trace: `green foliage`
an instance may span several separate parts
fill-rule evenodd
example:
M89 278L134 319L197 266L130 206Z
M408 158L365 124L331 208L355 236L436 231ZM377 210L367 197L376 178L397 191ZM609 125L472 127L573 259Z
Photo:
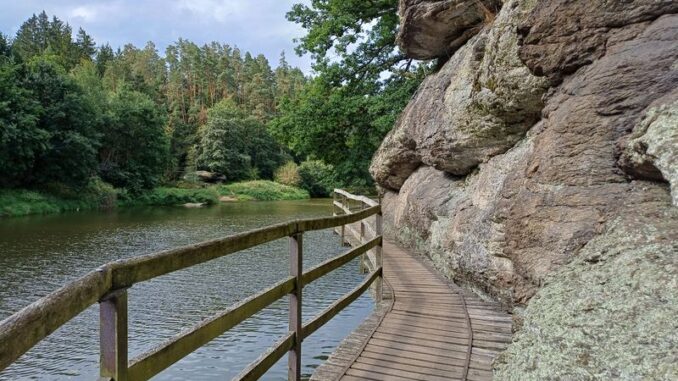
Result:
M81 29L78 34L78 41L74 42L72 38L72 29L68 24L53 16L51 21L44 11L38 15L34 15L21 25L12 44L12 53L24 62L29 62L35 57L45 55L52 55L58 64L68 70L72 69L83 59L87 59L94 41Z
M283 100L279 107L279 116L269 123L269 128L276 138L287 145L296 157L308 157L321 160L333 166L345 185L368 186L373 182L367 170L373 154L420 83L427 70L426 65L414 64L400 53L395 44L398 24L396 0L361 1L357 0L311 0L310 5L296 4L288 14L288 19L301 25L308 33L299 40L298 53L311 53L315 61L314 68L318 75L296 97Z
M362 86L364 82L370 83L377 82L384 71L399 72L398 64L407 59L396 47L396 33L399 23L397 12L398 0L312 0L310 5L295 4L287 16L288 20L301 25L308 33L298 41L297 53L310 53L316 62L314 68L322 75L330 75L340 82L349 81L351 86ZM408 64L405 70L409 70Z
M119 206L139 206L143 205L154 206L174 206L189 203L204 203L209 205L218 203L219 195L215 187L199 189L169 188L161 187L135 195L127 192L122 192L119 196Z
M237 183L221 186L218 189L221 195L234 197L240 200L274 201L279 200L293 200L308 199L309 195L307 191L298 188L285 185L270 181L259 180L257 181L250 181Z
M199 133L200 139L196 151L197 168L219 173L225 175L228 181L237 181L254 178L255 173L265 178L271 178L275 169L284 161L285 157L280 146L276 142L261 123L253 117L248 116L230 101L222 101L209 111L207 124L201 128Z
M4 34L0 32L0 60L1 60L10 56L11 52L11 45L8 38Z
M298 170L301 179L300 186L303 189L307 190L312 197L328 197L331 193L339 184L333 166L324 163L318 160L309 160L300 164Z
M159 109L147 95L122 88L111 95L108 105L108 109L100 153L99 166L102 178L117 187L125 188L133 192L153 188L159 184L168 161L169 144L164 129L164 117Z
M30 134L34 138L39 139L31 153L33 160L24 162L25 171L19 176L23 179L23 184L34 185L56 182L62 182L76 186L83 185L96 171L97 164L96 155L99 145L99 135L96 129L96 109L82 89L70 76L66 75L62 68L49 57L38 56L33 59L28 66L22 86L30 90L32 99L39 104L36 125ZM23 146L18 146L14 150L23 151Z
M70 187L55 183L47 185L44 190L39 191L20 189L0 189L0 217L12 217L36 214L52 214L73 211L79 211L114 207L116 200L116 192L110 185L106 184L95 178L91 180L86 187L75 191Z
M274 178L275 182L286 185L291 186L297 187L300 185L301 179L298 166L293 161L289 161L275 171Z
M21 85L22 77L19 66L7 61L0 61L0 164L0 185L5 187L20 185L29 176L35 160L48 151L50 134L37 126L41 109L39 104L33 97L32 93Z
M408 101L420 82L420 77L392 79L385 84L383 88L371 95L367 96L346 86L334 86L323 75L312 81L296 99L282 102L280 116L269 123L269 129L276 138L285 144L298 156L316 158L334 166L338 176L348 185L368 185L372 182L368 170L371 158L386 134L392 127L397 117Z

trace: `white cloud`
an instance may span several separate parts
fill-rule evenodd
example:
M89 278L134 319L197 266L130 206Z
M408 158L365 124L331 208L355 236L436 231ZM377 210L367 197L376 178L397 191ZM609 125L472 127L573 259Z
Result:
M234 0L176 0L174 5L177 10L182 11L186 11L200 17L207 18L211 18L223 23L238 17L250 14L251 2Z
M109 2L99 2L80 4L67 11L68 18L74 21L78 21L83 23L90 24L109 21L118 17L125 13L125 8L120 1Z
M97 10L92 7L88 6L80 6L71 10L70 15L73 19L80 19L86 22L91 22L95 21L98 14Z

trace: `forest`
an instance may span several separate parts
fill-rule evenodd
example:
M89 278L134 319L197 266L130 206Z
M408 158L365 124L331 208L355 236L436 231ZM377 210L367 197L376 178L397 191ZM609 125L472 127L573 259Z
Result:
M373 187L367 168L374 152L431 66L410 61L399 53L395 41L397 24L396 1L359 2L334 0L292 7L286 18L303 26L308 34L297 42L297 54L310 54L314 61L312 75L306 75L299 69L289 65L283 51L274 67L264 55L255 55L219 41L200 46L181 38L160 53L152 41L143 47L98 45L84 29L74 32L70 25L44 11L27 19L13 37L0 33L0 188L10 195L25 189L68 198L107 193L120 200L141 199L154 188L192 188L196 173L210 172L226 183L254 180L269 180L306 189L312 196L326 196L333 186Z

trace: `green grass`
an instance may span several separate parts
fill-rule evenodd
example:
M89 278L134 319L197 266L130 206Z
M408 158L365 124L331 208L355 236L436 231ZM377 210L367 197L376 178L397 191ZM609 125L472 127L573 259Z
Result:
M203 203L210 205L218 203L221 196L227 196L240 201L264 201L308 199L309 195L307 191L301 189L280 184L270 181L257 180L223 185L213 185L205 188L165 187L157 188L137 196L128 195L123 192L119 197L118 205L123 207L144 205L155 206L167 206L182 205L188 203Z
M234 197L242 201L252 200L263 201L292 200L310 199L309 193L305 190L265 180L257 180L255 181L249 181L218 186L218 191L220 195Z
M99 180L95 179L87 187L76 192L62 185L52 184L44 190L8 189L0 189L0 217L13 217L38 214L54 214L71 211L89 210L114 207L116 195L113 188Z
M117 204L122 207L147 205L150 206L171 206L180 205L188 203L204 203L209 205L217 203L219 199L219 195L214 187L194 189L160 187L143 193L137 196L132 196L128 195L123 192Z
M104 208L144 206L173 206L194 203L217 204L221 196L228 196L240 201L268 201L309 199L309 193L301 189L269 181L260 180L243 182L226 185L215 185L203 188L160 187L143 193L139 195L132 195L123 190L115 190L109 185L95 179L83 190L76 191L60 185L53 185L42 191L19 189L0 189L0 217L11 217L35 214L53 214L72 211L90 210Z

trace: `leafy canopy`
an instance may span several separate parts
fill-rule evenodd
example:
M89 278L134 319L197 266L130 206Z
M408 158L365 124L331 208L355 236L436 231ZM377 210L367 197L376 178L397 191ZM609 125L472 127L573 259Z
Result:
M298 40L297 53L310 53L315 60L314 67L317 75L295 98L284 100L280 107L279 116L270 122L269 127L278 140L284 143L299 157L318 159L333 166L341 180L347 185L365 186L372 183L368 170L372 156L425 75L427 67L423 65L414 65L397 49L396 40L398 25L397 0L312 0L310 5L295 4L287 16L289 20L299 24L306 29L306 35Z
M196 159L197 168L223 174L228 181L236 181L261 177L272 179L274 170L287 159L281 148L268 132L262 123L258 121L255 117L249 116L241 110L231 101L226 100L217 104L209 111L207 123L199 131L199 143L196 147Z

